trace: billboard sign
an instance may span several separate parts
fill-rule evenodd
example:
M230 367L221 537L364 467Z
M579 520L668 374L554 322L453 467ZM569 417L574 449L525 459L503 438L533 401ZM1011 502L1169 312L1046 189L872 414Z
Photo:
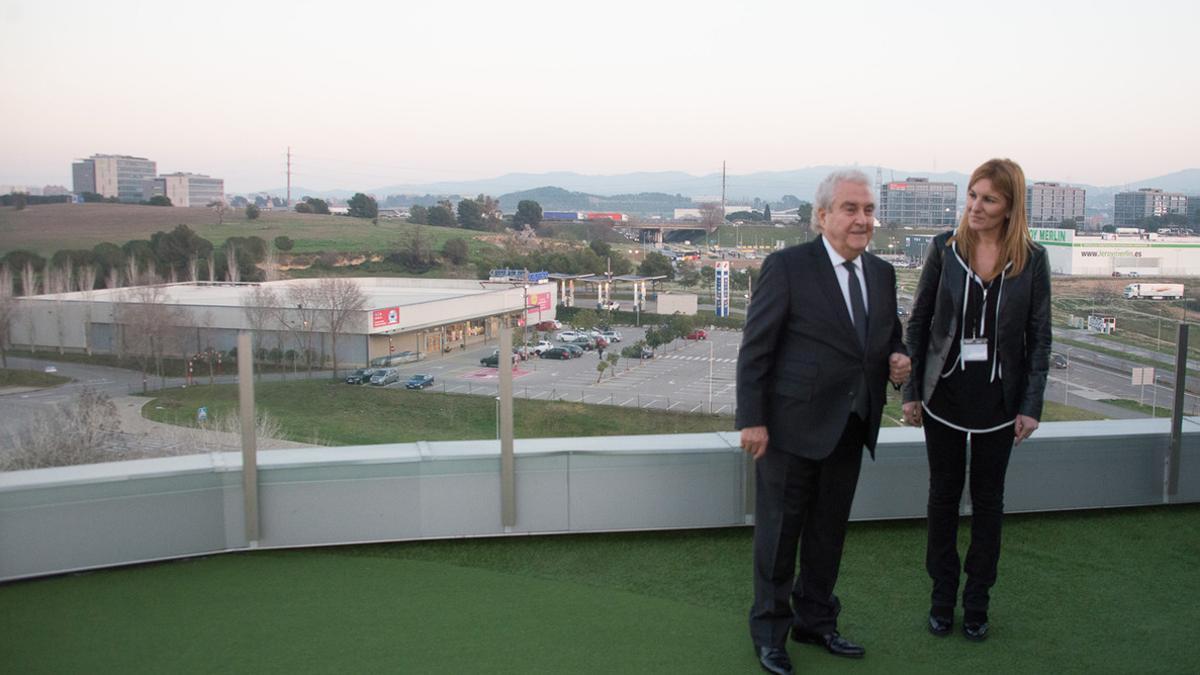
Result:
M549 292L535 294L529 297L529 303L528 308L532 310L543 311L549 311L551 308L551 293Z
M391 307L393 308L377 309L372 311L372 328L383 328L399 324L399 307Z

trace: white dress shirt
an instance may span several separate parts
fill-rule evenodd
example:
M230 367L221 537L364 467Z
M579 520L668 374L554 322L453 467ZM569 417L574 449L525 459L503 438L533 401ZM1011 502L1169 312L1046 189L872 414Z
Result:
M853 324L854 311L850 301L849 278L849 272L844 265L846 259L839 255L826 238L822 236L821 239L829 256L839 283L848 314ZM861 255L851 261L856 271L863 298L864 307L869 317L869 308L865 278L863 272Z

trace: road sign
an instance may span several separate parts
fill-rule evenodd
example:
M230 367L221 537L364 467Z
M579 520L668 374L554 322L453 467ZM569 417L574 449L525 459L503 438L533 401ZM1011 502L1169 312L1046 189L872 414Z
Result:
M1133 368L1131 385L1153 385L1155 381L1155 368L1151 367L1146 367L1142 368Z

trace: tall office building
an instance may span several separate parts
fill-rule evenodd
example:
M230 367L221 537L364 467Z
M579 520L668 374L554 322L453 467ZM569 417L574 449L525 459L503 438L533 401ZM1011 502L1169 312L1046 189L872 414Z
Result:
M1186 211L1189 223L1200 223L1200 195L1188 195L1186 202Z
M154 178L156 171L156 162L144 158L120 155L106 155L96 154L89 158L81 160L72 165L73 189L75 193L92 192L97 193L107 198L115 197L124 202L137 202L143 200L143 184L145 180Z
M210 177L206 175L180 172L170 173L145 181L143 191L143 198L148 200L151 196L164 195L170 199L173 206L184 207L203 207L217 201L224 201L223 179Z
M1142 219L1153 216L1162 216L1170 214L1187 214L1187 196L1181 193L1170 193L1154 188L1143 188L1136 191L1116 193L1114 197L1114 223L1116 227L1137 227Z
M1083 226L1085 215L1085 189L1051 182L1037 182L1027 187L1026 202L1026 210L1029 227L1053 228L1066 227L1063 222L1069 220L1073 222L1070 228L1077 229Z
M956 225L957 193L957 185L950 182L931 182L926 178L917 178L909 177L905 181L884 183L880 186L878 218L883 225L897 226L952 227Z

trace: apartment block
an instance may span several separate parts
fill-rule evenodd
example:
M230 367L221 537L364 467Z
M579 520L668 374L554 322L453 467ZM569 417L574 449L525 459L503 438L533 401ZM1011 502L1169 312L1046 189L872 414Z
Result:
M1085 189L1049 182L1037 182L1027 187L1026 196L1026 211L1029 227L1052 228L1066 227L1063 221L1072 221L1075 229L1083 227L1085 218Z
M951 227L956 226L957 206L957 186L950 182L931 182L926 178L908 177L905 181L880 184L879 205L877 216L882 224L889 226Z
M1162 216L1170 214L1187 214L1188 198L1182 193L1173 193L1153 188L1143 188L1136 191L1116 193L1114 197L1114 223L1116 227L1137 227L1142 219L1153 216Z

